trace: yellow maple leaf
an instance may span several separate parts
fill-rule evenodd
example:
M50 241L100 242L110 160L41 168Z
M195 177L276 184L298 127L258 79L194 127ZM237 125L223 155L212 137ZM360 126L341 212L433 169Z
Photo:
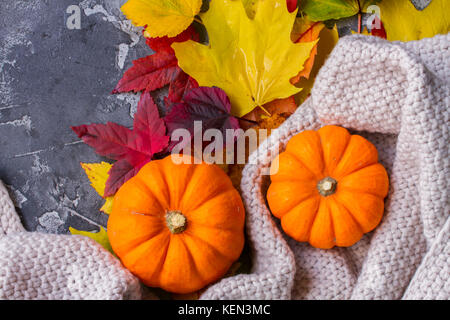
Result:
M397 0L393 1L383 1L377 5L380 7L381 17L387 35L387 39L393 41L407 41L418 40L423 38L432 37L438 34L447 34L450 30L450 16L448 10L448 0L434 0L422 11L416 9L410 0Z
M257 7L259 3L260 0L241 0L243 4L248 16L253 19L256 13Z
M254 19L249 18L241 1L223 0L215 0L210 3L209 11L200 15L209 35L209 45L205 45L192 41L173 44L180 67L188 74L197 80L200 86L217 86L224 90L230 99L232 106L232 114L238 117L244 116L256 108L276 99L290 97L302 90L290 84L290 79L299 73L317 41L294 44L291 40L291 32L297 12L288 13L286 0L270 0L260 1Z
M202 0L129 0L120 8L126 17L136 26L147 26L146 33L153 37L161 37L165 36L172 37L176 36L188 28L192 23L195 17L200 11L202 4Z
M104 162L99 163L94 163L90 164L86 163L81 163L81 165L91 183L91 185L101 197L104 197L105 188L106 182L109 176L108 173L112 166L111 164ZM110 214L112 209L113 197L107 197L105 203L100 210L107 214Z
M69 230L72 235L79 235L88 237L92 239L98 243L103 247L114 255L114 253L110 244L108 236L106 231L102 226L98 232L94 232L82 231L69 227Z

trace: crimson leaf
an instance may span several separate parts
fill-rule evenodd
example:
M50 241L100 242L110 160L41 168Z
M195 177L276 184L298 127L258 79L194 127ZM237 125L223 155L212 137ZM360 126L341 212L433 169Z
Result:
M225 92L221 89L216 87L211 88L205 87L201 87L190 90L184 97L183 102L174 105L170 113L164 119L170 136L176 129L183 128L189 130L192 139L195 134L194 121L201 121L202 125L201 129L203 133L208 129L218 129L222 131L223 137L226 137L226 129L239 129L239 123L237 119L230 114L231 108L231 103ZM171 151L179 142L184 145L190 141L171 141L169 148Z
M93 148L99 155L104 156L117 161L110 170L110 174L106 185L104 197L107 197L115 194L122 184L130 178L134 176L141 167L152 159L154 155L168 147L169 137L165 135L166 131L165 125L163 119L160 119L158 110L149 93L143 93L140 100L134 122L134 129L132 130L115 123L83 125L71 128L84 142Z

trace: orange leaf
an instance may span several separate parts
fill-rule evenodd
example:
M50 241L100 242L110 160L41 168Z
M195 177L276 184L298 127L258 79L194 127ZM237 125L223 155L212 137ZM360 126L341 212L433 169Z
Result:
M293 31L291 35L292 40L296 43L310 42L315 40L319 38L319 34L325 26L322 22L313 22L306 19L308 18L297 18L294 25ZM307 61L305 62L304 67L297 76L291 79L291 83L294 84L298 83L302 77L309 79L314 63L317 52L318 44L316 44L313 48Z
M294 96L283 99L277 99L271 102L264 105L262 110L262 108L257 108L242 118L243 120L240 120L240 124L241 128L245 130L256 125L256 123L251 123L253 122L260 122L264 117L269 115L264 111L265 110L271 115L284 113L285 114L290 114L294 113L298 106L295 101ZM253 121L251 122L245 120L248 120Z

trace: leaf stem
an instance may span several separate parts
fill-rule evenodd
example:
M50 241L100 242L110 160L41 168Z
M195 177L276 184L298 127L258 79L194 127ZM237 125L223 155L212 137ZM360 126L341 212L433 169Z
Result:
M358 33L361 33L362 21L361 13L358 13Z
M262 106L257 106L260 108L264 111L265 114L266 112L266 115L269 115L267 116L272 117L272 115Z
M203 23L200 17L196 16L194 17L194 21L202 25L203 25Z

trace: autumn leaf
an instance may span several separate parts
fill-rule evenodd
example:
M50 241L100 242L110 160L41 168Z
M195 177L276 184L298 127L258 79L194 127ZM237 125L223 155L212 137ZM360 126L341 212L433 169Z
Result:
M149 56L138 59L133 61L133 66L125 72L123 76L112 93L115 94L119 93L132 92L136 93L144 90L150 92L161 88L178 78L182 72L178 65L176 57L168 52L163 51L161 52L157 52Z
M294 12L297 8L298 5L298 1L296 0L287 0L287 7L289 12Z
M112 164L105 162L95 163L90 164L86 163L81 163L81 167L82 167L91 183L91 185L101 197L104 197L105 191L105 186L109 176L108 172L112 169ZM104 206L100 210L107 214L110 214L112 209L113 197L106 197Z
M307 14L308 18L314 21L324 21L332 19L340 19L353 16L361 12L367 12L367 8L371 5L377 4L380 0L301 0L301 10ZM393 1L391 0L387 0L387 2L396 2L397 0Z
M313 22L309 20L305 17L298 17L295 21L291 37L294 43L298 43L309 42L319 39L320 43L319 35L322 30L325 26L322 22ZM305 63L302 71L300 71L298 75L291 79L291 83L294 84L298 83L302 77L306 78L308 79L312 70L317 52L318 42L312 49L309 57Z
M289 14L285 0L267 0L259 2L257 11L254 19L249 19L241 1L221 0L215 0L210 3L209 11L200 15L209 35L209 45L205 45L191 41L173 44L180 67L188 74L197 80L200 86L212 87L216 86L224 90L230 99L232 107L232 114L238 117L243 116L256 108L276 99L289 97L301 91L290 83L290 79L295 76L302 70L303 66L316 42L294 44L291 40L291 32L296 16L296 11Z
M248 16L252 19L253 19L256 13L258 6L260 0L241 0L243 4ZM286 0L287 4L288 11L291 13L295 11L297 9L298 1L296 0Z
M231 108L230 102L224 91L218 88L213 88L201 87L192 90L185 95L183 102L174 105L170 113L164 119L170 136L176 129L184 128L188 130L193 138L196 133L194 130L194 121L201 121L201 134L209 129L216 129L220 130L225 138L227 129L239 129L239 121L230 114ZM172 141L170 149L179 143L179 141ZM183 145L190 141L182 141Z
M179 68L177 59L171 46L173 43L186 41L187 39L198 41L199 35L192 26L177 37L171 38L166 37L158 38L151 38L146 40L149 47L156 52L151 55L133 61L133 66L125 72L122 78L118 83L112 92L113 94L129 92L138 92L142 91L151 92L173 83L177 83L177 86L186 85L187 79L184 72Z
M426 8L421 11L417 10L409 0L396 0L394 1L382 1L379 5L381 12L381 19L385 28L388 40L395 41L407 41L418 40L423 38L432 37L438 34L447 34L450 30L450 25L449 4L448 0L433 0Z
M198 88L199 86L196 80L183 72L177 79L170 84L167 98L165 98L165 105L167 109L173 104L181 101L186 93L193 89Z
M134 129L132 130L115 123L83 125L76 127L72 127L73 131L87 144L93 148L99 155L104 156L117 161L108 173L109 175L103 196L108 197L114 195L123 183L135 175L138 170L152 159L154 155L165 149L168 145L169 137L165 135L166 131L165 125L163 120L159 118L159 112L149 92L142 94L134 120Z
M139 172L140 168L151 160L151 155L149 157L137 165L133 166L127 160L123 159L117 161L112 168L109 173L110 176L106 183L105 188L108 194L114 195L119 189L123 184L135 176Z
M115 253L114 253L110 244L108 236L106 231L102 226L98 232L94 232L82 231L69 227L69 230L72 235L79 235L88 237L92 239L98 243L105 249L111 253L115 256Z
M260 108L255 109L251 112L240 119L240 125L244 130L248 129L252 127L256 127L262 121L267 118L268 114L273 115L282 113L291 115L295 112L298 106L293 95L291 97L283 99L278 99L264 105L264 111Z
M200 11L202 4L202 0L129 0L120 8L127 18L132 21L134 25L142 27L147 26L147 33L153 37L160 37L164 36L175 37L189 27L192 23L195 17Z
M184 42L190 40L199 41L199 35L195 29L193 25L192 25L180 34L175 37L170 37L166 36L162 37L151 37L145 30L144 35L146 38L146 43L153 51L158 52L166 52L174 56L174 52L171 46L174 42Z

